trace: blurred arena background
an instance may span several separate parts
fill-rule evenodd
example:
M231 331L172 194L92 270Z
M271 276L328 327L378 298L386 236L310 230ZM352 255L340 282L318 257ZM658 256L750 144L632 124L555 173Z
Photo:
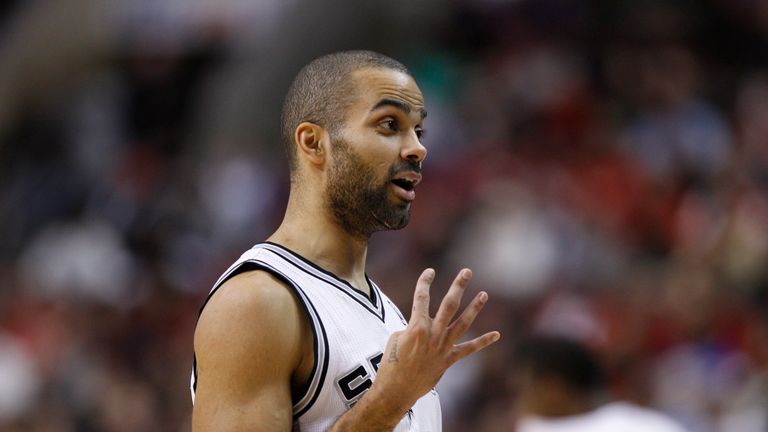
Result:
M193 327L200 302L219 273L246 248L268 235L278 225L286 198L287 178L278 135L279 107L288 83L299 67L320 53L362 47L383 52L408 64L424 92L429 112L425 175L408 229L375 236L369 255L370 275L407 311L417 274L428 265L438 269L435 298L462 265L474 268L473 289L487 289L492 297L476 330L501 329L502 343L452 369L440 384L446 431L513 431L515 394L509 357L517 339L532 332L567 335L592 345L608 367L612 396L663 410L697 432L765 432L768 428L768 2L761 0L396 0L367 2L327 0L73 0L62 2L16 0L0 5L0 431L189 431L191 404L188 391Z

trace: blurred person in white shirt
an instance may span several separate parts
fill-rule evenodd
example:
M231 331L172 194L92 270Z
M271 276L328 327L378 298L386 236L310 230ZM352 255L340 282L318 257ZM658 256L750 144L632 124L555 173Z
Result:
M550 336L534 336L521 342L515 351L513 362L517 385L517 399L516 432L686 432L687 430L665 415L657 411L626 402L610 401L604 389L604 373L596 357L585 347L578 342L566 338Z

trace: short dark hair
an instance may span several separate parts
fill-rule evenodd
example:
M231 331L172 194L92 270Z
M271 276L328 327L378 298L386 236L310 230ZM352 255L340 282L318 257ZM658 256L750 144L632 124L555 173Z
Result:
M513 354L513 361L516 368L530 371L535 376L541 378L556 378L574 392L588 394L600 388L603 384L603 370L596 356L587 348L578 342L567 338L555 336L532 336L520 342Z
M283 104L281 120L282 139L285 145L291 171L296 169L296 150L293 137L296 127L303 122L313 122L335 133L342 124L345 111L354 100L355 92L354 84L350 78L352 72L365 68L383 68L410 74L406 67L398 61L379 53L363 50L336 52L313 60L301 69L290 86Z

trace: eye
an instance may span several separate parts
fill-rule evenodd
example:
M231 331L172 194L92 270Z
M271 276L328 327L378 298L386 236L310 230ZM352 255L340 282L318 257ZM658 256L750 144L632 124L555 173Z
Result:
M416 127L415 130L416 135L419 140L419 141L423 140L426 135L426 131L424 128L420 127Z
M398 124L396 120L392 118L388 118L384 120L379 124L379 125L390 131L397 131L398 129Z

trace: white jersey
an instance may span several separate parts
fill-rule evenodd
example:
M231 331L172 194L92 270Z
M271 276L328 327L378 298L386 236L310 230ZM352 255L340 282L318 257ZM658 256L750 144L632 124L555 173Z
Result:
M384 349L390 335L405 328L407 323L398 309L368 277L370 297L355 289L348 283L282 246L268 242L258 244L243 254L217 281L208 297L212 296L222 284L235 275L249 270L263 270L278 278L292 290L301 303L312 330L315 363L305 388L293 397L294 431L318 432L328 430L342 414L354 405L371 386L383 356ZM394 430L398 432L436 432L441 430L441 413L438 394L434 389L417 401ZM191 381L192 398L194 402L197 371L195 366Z
M530 416L522 418L518 423L517 432L668 432L689 432L685 428L678 424L670 418L659 412L624 402L611 402L588 413L557 418L547 418Z

